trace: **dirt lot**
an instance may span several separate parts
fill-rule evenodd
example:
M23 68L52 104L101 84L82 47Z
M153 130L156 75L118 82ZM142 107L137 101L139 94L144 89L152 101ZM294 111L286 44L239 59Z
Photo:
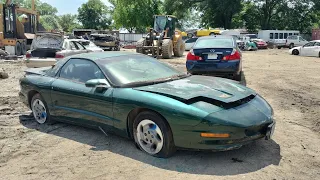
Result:
M238 150L216 153L179 151L170 159L159 159L151 157L136 149L131 141L111 135L106 137L102 132L61 123L50 126L39 126L30 115L30 111L20 103L18 98L19 84L19 77L24 76L22 72L25 68L22 63L0 63L0 67L9 73L9 79L0 80L1 89L0 98L0 179L136 179L270 179L320 179L320 82L320 58L297 57L288 55L286 50L265 50L267 51L249 52L244 52L244 78L243 82L266 98L274 108L277 125L273 141L262 140L246 146ZM184 70L184 58L165 60L178 69Z

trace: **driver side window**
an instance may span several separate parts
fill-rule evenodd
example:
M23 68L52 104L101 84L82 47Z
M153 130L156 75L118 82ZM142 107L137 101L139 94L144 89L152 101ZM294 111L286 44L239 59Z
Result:
M92 79L105 79L105 78L102 72L98 66L94 63L88 60L80 59L70 59L62 68L60 72L60 78L61 78L82 83L84 83Z
M302 47L310 47L314 46L314 42L311 42L306 44Z

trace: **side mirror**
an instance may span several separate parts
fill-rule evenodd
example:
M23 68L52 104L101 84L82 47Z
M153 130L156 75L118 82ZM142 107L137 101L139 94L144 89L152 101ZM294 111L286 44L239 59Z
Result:
M98 88L102 90L108 89L110 87L108 83L105 79L91 79L93 80L88 80L85 84L86 87Z

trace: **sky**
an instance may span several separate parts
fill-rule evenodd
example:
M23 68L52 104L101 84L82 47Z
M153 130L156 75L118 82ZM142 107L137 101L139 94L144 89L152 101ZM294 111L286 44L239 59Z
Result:
M58 10L58 15L66 14L70 13L72 14L76 14L79 7L84 3L88 1L89 0L41 0L41 2L45 2L57 8ZM109 0L102 0L106 5L110 5L111 4L107 1Z

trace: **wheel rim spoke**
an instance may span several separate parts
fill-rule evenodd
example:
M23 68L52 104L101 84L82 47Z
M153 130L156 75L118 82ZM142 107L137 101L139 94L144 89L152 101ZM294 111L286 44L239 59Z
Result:
M143 149L144 150L148 153L151 154L156 154L161 151L161 150L163 146L163 135L161 130L157 124L150 120L144 120L140 122L137 127L137 134L138 142Z

